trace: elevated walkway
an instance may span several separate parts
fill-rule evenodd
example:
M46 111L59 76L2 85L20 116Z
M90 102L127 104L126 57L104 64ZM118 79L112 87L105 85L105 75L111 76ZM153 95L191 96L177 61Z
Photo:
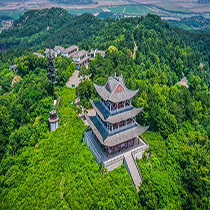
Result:
M125 162L125 163L127 170L131 177L135 187L136 187L137 191L138 193L139 191L139 187L141 183L142 179L142 177L139 170L135 160L134 159L133 155L129 152L124 154Z

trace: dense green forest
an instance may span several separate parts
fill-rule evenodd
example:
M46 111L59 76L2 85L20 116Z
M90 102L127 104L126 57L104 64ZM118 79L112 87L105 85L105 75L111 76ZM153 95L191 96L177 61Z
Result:
M37 49L49 47L53 47L56 45L68 45L77 43L83 41L91 36L95 35L103 28L105 23L96 18L92 15L85 14L78 17L71 16L67 11L60 8L51 8L53 9L38 10L28 11L22 16L14 22L14 27L7 32L0 33L0 49L5 48L19 48L28 49L28 47L33 47ZM49 31L47 29L49 25Z
M210 179L209 175L210 165L209 141L210 127L210 96L209 92L210 74L210 36L206 34L192 33L172 27L166 22L161 21L160 17L151 14L145 17L114 20L109 18L102 21L89 14L73 17L61 9L53 9L37 11L28 11L16 21L13 29L0 35L0 43L1 49L8 49L0 55L0 128L1 143L0 147L1 155L0 174L1 178L0 197L2 209L52 209L190 209L209 209L210 203ZM139 89L139 93L132 99L132 105L145 108L137 118L139 124L150 125L150 129L143 136L150 145L143 158L137 162L143 178L138 195L124 165L105 175L103 167L98 166L94 158L82 139L85 127L77 115L80 110L69 103L80 97L82 106L90 108L89 98L94 99L98 98L92 83L104 84L110 74L115 72L119 75L122 73L125 79L126 86L131 89ZM80 69L80 75L90 75L90 80L83 80L75 90L65 87L66 82L75 69L75 65L72 60L64 57L54 59L58 77L55 92L56 96L62 96L58 114L61 119L59 128L54 132L48 132L48 118L53 102L46 69L47 59L37 57L31 53L34 49L42 51L48 46L59 45L77 44L82 48L88 49L95 48L106 50L106 59L99 55L89 65L89 69ZM183 76L187 76L189 88L176 84ZM18 72L9 71L9 65L17 64ZM139 48L133 59L134 39ZM22 78L11 87L14 76ZM50 30L45 29L50 25Z

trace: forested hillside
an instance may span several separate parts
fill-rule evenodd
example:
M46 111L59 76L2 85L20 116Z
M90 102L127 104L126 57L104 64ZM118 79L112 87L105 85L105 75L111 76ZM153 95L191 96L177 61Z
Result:
M209 140L210 128L210 96L209 92L210 74L210 36L205 34L195 34L171 27L167 22L163 22L159 17L154 15L138 18L131 18L118 20L108 19L102 21L88 14L77 17L70 16L65 10L52 8L48 10L26 12L15 24L14 28L0 35L1 48L9 48L4 52L0 54L0 109L1 163L0 167L1 185L0 192L1 208L6 209L52 209L176 209L209 209L210 203L210 178L209 174L210 166ZM143 136L150 145L144 156L138 163L143 179L138 195L124 165L108 174L104 174L104 168L97 165L95 160L88 148L82 141L83 133L86 128L77 116L79 109L69 103L80 97L81 103L86 108L90 107L89 98L98 99L92 83L105 84L109 75L116 72L119 76L122 72L127 88L140 90L131 103L137 107L145 107L136 120L143 125L150 125L149 130ZM53 101L50 91L50 85L47 78L46 58L39 58L31 53L34 48L43 52L45 46L76 44L85 49L97 48L106 50L106 59L99 55L89 65L89 69L80 69L80 75L90 75L90 80L85 80L74 90L65 87L65 83L76 67L70 58L59 57L55 59L58 77L55 93L61 96L61 103L57 113L61 119L59 129L52 133L48 132L48 119ZM183 77L187 76L189 88L177 84ZM17 63L18 72L9 71L9 65ZM20 81L11 86L14 76L18 77ZM134 40L139 49L134 55Z
M177 21L173 20L169 21L171 25L184 29L191 30L197 32L204 32L209 33L210 31L210 19L206 18L202 16L193 16L195 17L184 18L179 21Z
M77 43L83 41L87 39L91 36L95 35L104 27L104 23L92 15L85 14L78 17L74 17L69 14L66 10L59 8L53 8L49 10L48 9L42 10L36 10L28 11L16 21L14 23L14 27L7 32L3 32L0 36L0 48L15 48L15 47L27 49L29 47L33 47L36 49L45 48L50 46L53 47L56 45L68 45ZM49 25L49 30L47 29Z

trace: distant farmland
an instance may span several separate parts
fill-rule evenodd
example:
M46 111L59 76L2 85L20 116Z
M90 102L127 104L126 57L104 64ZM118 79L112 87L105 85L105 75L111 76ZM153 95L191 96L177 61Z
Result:
M146 6L142 5L127 5L123 6L116 6L100 7L91 9L85 8L87 9L69 9L68 12L75 15L79 15L83 13L98 13L103 11L112 12L110 13L124 14L122 13L129 15L145 15L149 13L155 13L155 14L157 13L153 11Z
M113 15L114 13L122 15L122 14L138 16L145 15L149 13L156 14L164 18L173 19L173 18L180 19L184 17L189 17L197 15L206 15L206 17L210 16L210 5L197 4L197 0L193 1L194 0L177 0L175 1L171 0L165 1L167 0L131 0L93 0L94 4L83 5L61 4L55 4L49 0L45 0L41 1L40 0L22 1L21 3L17 0L11 3L5 0L0 6L0 15L6 15L10 16L16 20L23 12L24 7L24 11L30 9L41 9L53 7L61 7L65 9L70 13L74 15L80 15L84 13L92 13L96 15L102 12ZM98 2L98 4L94 3Z

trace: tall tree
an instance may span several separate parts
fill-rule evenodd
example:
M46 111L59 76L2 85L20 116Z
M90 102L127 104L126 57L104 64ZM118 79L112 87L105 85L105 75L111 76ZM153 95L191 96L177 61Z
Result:
M54 99L54 85L56 82L57 75L56 74L56 70L54 64L54 57L51 52L49 48L49 53L47 59L48 57L48 68L47 66L48 74L48 78L50 83L51 81L52 87L52 95Z

